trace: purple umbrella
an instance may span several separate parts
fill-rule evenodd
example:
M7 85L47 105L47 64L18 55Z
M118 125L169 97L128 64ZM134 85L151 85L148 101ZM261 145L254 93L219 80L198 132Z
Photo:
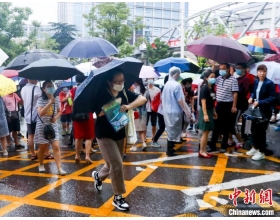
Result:
M187 46L187 50L198 56L204 57L215 61L219 63L225 62L232 63L245 62L245 63L251 59L252 59L250 52L247 48L236 41L226 38L214 36L207 36L194 41Z
M273 61L279 63L280 63L280 53L276 54L269 54L265 56L264 61Z
M279 49L280 49L280 39L278 38L269 38L270 41Z

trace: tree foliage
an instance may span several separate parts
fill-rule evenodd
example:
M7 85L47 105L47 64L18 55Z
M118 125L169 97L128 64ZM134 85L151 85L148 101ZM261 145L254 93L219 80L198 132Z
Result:
M83 15L87 22L86 26L89 27L89 32L90 36L101 37L107 40L113 44L117 47L122 45L129 40L132 36L133 31L140 30L144 27L141 17L137 17L134 21L129 21L129 8L125 2L103 2L93 7L88 15Z
M11 2L0 2L0 42L1 48L9 57L9 59L3 64L5 65L6 64L19 54L25 51L26 49L22 43L16 43L15 38L19 38L24 36L24 31L23 24L24 26L24 21L27 21L29 17L32 13L31 9L27 7L21 8L23 7L13 7Z
M174 56L173 55L173 51L169 51L169 45L167 45L164 41L160 41L159 37L154 40L154 47L150 44L148 42L147 46L147 50L146 57L149 61L149 62L153 64L162 59L163 59Z
M49 30L53 30L56 31L54 35L51 38L55 40L59 44L58 49L60 51L68 44L73 40L76 35L77 30L78 32L76 25L70 25L66 23L61 23L49 22L53 28Z

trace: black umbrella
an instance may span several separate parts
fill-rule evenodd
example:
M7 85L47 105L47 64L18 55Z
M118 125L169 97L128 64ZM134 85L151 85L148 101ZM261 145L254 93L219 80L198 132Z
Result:
M42 59L38 61L32 63L19 72L19 76L24 78L38 80L65 80L70 78L78 74L83 74L66 60L60 59L55 59L51 58L53 59Z
M56 59L65 59L65 57L59 54L56 54L50 51L42 49L33 49L35 50L30 50L25 52L21 54L15 58L7 65L6 69L21 70L30 64L41 59L55 58Z
M66 46L63 49L60 53L60 54L70 58L84 58L89 59L95 57L106 57L111 55L118 54L118 50L112 43L102 38L94 37L92 38L79 38L72 41Z
M261 113L259 108L255 108L249 107L248 110L243 113L244 116L254 119L262 119L263 117Z
M93 112L95 108L94 104L94 100L96 100L99 98L98 95L106 86L106 73L112 69L119 68L123 71L125 80L125 88L127 89L131 87L133 83L135 83L139 77L140 72L143 64L142 62L136 59L132 58L123 58L118 60L114 60L102 67L98 69L92 71L88 78L79 86L76 92L74 108L74 112L77 113Z

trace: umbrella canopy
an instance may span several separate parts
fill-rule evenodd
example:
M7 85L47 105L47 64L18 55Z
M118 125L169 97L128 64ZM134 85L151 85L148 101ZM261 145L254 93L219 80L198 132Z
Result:
M86 63L81 63L75 66L78 70L82 72L86 75L89 75L92 70L97 69L95 66L93 66L91 62L84 62Z
M5 67L3 66L1 67L0 68L0 72L1 74L3 70L4 72Z
M180 68L182 72L190 70L190 65L189 61L188 61L184 58L179 58L171 57L169 58L163 59L159 61L154 64L154 69L158 71L159 72L163 72L168 73L170 68L174 66Z
M7 65L6 69L21 70L30 64L41 59L46 59L50 58L59 59L65 59L64 57L58 54L56 54L50 51L42 49L33 49L35 50L30 50L25 52L21 54L15 58Z
M203 81L204 80L199 77L198 77L194 79L192 83L192 85L198 85L202 83Z
M251 59L251 55L249 50L244 46L237 42L233 40L226 38L214 36L206 36L208 37L203 37L190 43L187 47L188 50L198 56L204 57L215 61L219 63L227 62L230 63L246 62L250 60Z
M143 64L142 62L136 59L132 58L124 58L117 60L113 60L106 65L98 69L92 71L90 75L78 88L76 92L74 110L75 113L93 112L94 108L94 101L90 102L88 100L94 100L98 99L98 94L103 91L107 84L106 81L106 73L112 69L119 68L123 71L125 79L125 88L130 89L131 85L135 83L139 77L140 72ZM76 105L79 108L75 108Z
M143 79L152 78L157 78L161 76L153 67L149 66L142 66L141 71L139 77L140 78L145 78Z
M9 78L19 77L18 76L18 71L14 70L4 70L1 74L6 77Z
M83 73L78 70L66 60L60 59L55 59L51 58L53 59L42 59L38 61L32 63L19 72L19 76L25 78L29 79L44 80L65 80L70 78L78 74L82 74Z
M192 78L194 81L198 78L200 78L200 75L199 74L187 73L181 73L180 76L179 82L183 79L188 78ZM157 80L154 82L154 85L164 86L164 78L161 78Z
M92 38L79 38L72 41L66 46L63 49L60 53L60 54L70 58L84 58L89 59L95 57L106 57L111 55L118 54L118 50L112 43L102 38L94 37Z
M278 38L269 38L269 41L273 43L278 49L279 51L280 49L280 39Z
M273 61L268 62L266 61L262 61L264 62L259 62L251 66L250 71L250 73L256 76L257 74L257 68L258 66L263 64L266 65L267 69L267 78L271 80L276 84L280 84L280 64Z
M0 47L0 67L9 57Z
M278 51L277 47L270 41L266 39L255 36L246 36L241 38L237 41L240 43L247 46L247 47L251 52L264 53L272 54L276 54Z
M1 97L8 95L17 91L17 87L15 82L13 80L6 77L2 75L0 75L0 96L3 96Z
M264 61L273 61L279 63L280 63L280 53L276 54L269 54L265 56Z
M195 73L197 73L200 68L200 67L197 61L195 60L190 59L192 58L186 58L186 59L190 64L190 70L188 71Z

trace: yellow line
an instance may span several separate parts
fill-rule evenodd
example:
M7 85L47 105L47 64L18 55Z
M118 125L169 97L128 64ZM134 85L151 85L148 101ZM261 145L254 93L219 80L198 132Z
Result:
M4 206L4 207L0 209L0 216L3 216L16 209L23 205L23 203L19 202L15 202L10 204L6 206Z

